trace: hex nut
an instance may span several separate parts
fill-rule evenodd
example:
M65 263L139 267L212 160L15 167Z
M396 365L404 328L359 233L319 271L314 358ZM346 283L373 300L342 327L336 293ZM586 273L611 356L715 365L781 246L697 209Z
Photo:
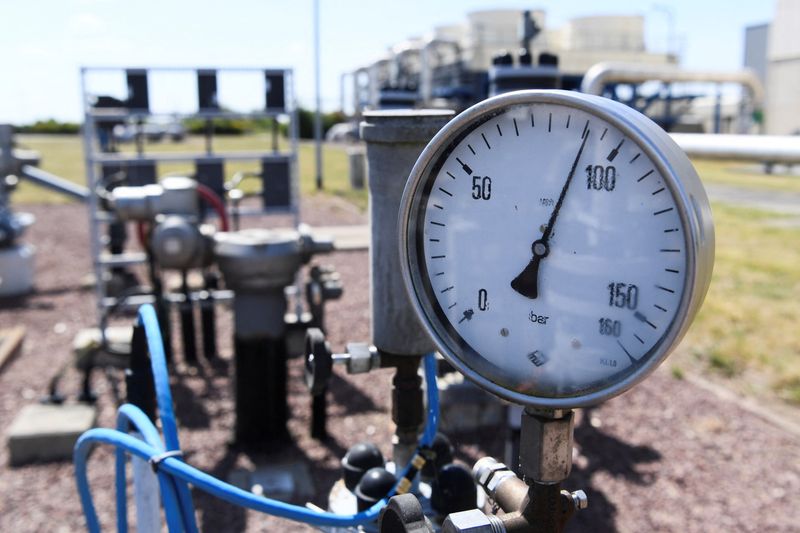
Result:
M536 481L542 483L550 483L559 482L567 478L571 470L572 464L573 432L573 413L569 412L564 418L554 418L536 415L525 411L522 418L520 444L520 468L525 480Z
M367 343L348 343L346 348L349 355L347 362L347 369L349 374L358 374L370 371L372 367L372 355L370 347Z
M442 526L442 533L505 533L505 528L497 517L488 515L477 509L475 509L449 514Z
M576 510L582 510L588 508L588 497L583 490L577 490L570 493Z

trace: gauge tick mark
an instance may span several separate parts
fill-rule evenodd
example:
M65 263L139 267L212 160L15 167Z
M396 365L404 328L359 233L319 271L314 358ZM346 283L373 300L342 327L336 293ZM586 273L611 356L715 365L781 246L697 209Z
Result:
M645 343L643 339L636 334L634 334L634 337L642 344L644 344Z
M499 124L496 124L496 126L498 133L502 138L503 134L502 132Z
M455 180L456 178L453 174L448 171L446 171L446 174L451 178Z
M431 221L431 224L434 225L442 227L443 227L447 226L443 223L437 222L435 221Z
M657 329L657 326L650 321L649 320L644 314L639 311L634 312L634 317L638 320L642 322L646 323L654 329Z
M463 312L463 317L459 320L459 324L463 322L465 320L469 320L473 317L474 313L473 309L468 309Z
M519 136L519 132L517 122L515 118L512 118L515 130L516 136Z
M548 133L551 132L552 120L552 113L549 113L548 128Z
M581 135L582 137L585 136L587 130L589 125L590 120L587 120L583 129L582 135Z
M676 292L673 290L659 285L655 285L658 289L662 290L671 294L673 294Z
M467 146L473 155L476 155L476 153L473 147L469 144L467 144Z
M637 182L640 182L646 178L654 172L654 170L652 169L649 171L638 179L637 178Z
M453 289L454 287L455 286L450 286L440 291L440 293L444 293Z
M608 162L613 162L616 157L618 154L620 149L625 141L625 139L622 139L616 147L612 149L607 158Z
M600 138L601 142L602 141L606 134L608 130L608 128L605 128Z
M469 175L471 176L472 174L472 169L458 158L456 158L457 162L461 165L463 170Z
M665 308L657 304L654 304L654 307L659 310L663 312L669 312Z
M566 123L566 129L569 129L571 118L571 114L569 114Z
M673 210L675 208L670 207L670 208L665 209L654 212L654 216L660 215L661 214L666 213Z
M637 361L628 351L624 346L619 340L617 340L617 344L621 347L624 352L628 357L632 363L636 363Z
M665 268L665 271L668 272L676 274L680 273L679 272L679 270L675 269L673 269Z
M654 196L664 191L665 189L666 188L662 187L652 193L650 193Z
M485 133L481 133L481 136L488 149L491 150L491 147L489 143L484 134Z
M631 164L635 162L641 155L641 151L640 153L637 153L629 162L629 164Z
M453 196L453 194L441 187L438 189L447 195L451 197Z

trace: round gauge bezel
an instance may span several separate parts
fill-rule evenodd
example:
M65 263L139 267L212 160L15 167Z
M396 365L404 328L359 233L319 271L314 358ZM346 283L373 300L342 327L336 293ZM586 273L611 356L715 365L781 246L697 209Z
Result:
M648 118L620 103L605 98L566 91L546 90L528 90L503 94L484 101L464 111L441 129L422 152L413 168L405 189L399 213L400 248L402 272L410 298L424 327L443 355L455 368L484 389L511 402L544 409L568 409L598 404L627 390L645 378L659 366L681 339L701 304L709 285L713 263L713 226L707 197L695 170L684 153L665 132ZM504 370L483 357L464 341L449 321L435 297L422 252L426 193L452 149L476 128L510 108L533 104L548 104L564 106L580 110L607 122L636 143L661 174L666 185L671 192L682 224L686 251L686 275L678 309L666 331L651 349L643 355L633 370L610 376L608 382L590 390L563 396L537 396L517 390L497 377L489 379L480 367Z

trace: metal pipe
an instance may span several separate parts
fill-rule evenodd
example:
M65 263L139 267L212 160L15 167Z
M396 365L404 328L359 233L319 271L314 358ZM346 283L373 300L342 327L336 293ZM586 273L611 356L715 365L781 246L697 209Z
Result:
M352 116L356 118L361 117L364 102L362 96L364 89L361 83L361 81L365 75L367 78L367 90L369 90L369 68L359 68L352 73L352 82L353 92L352 96L353 102L353 111Z
M670 135L677 143L690 157L743 161L758 161L767 163L792 164L800 164L800 136L735 135L681 134L674 133Z
M755 72L750 69L729 72L700 70L696 71L684 70L674 66L646 65L609 62L602 62L594 65L585 73L581 86L581 92L590 94L601 95L606 84L615 82L628 83L637 83L654 80L669 82L701 82L724 83L737 83L747 88L756 107L761 108L763 103L764 95L764 89Z
M314 128L315 150L316 172L316 190L323 190L322 148L322 124L320 64L320 15L319 0L314 0L314 50L315 86L315 103Z
M397 242L400 200L410 172L420 153L437 131L452 118L454 112L441 110L398 110L394 111L376 111L365 113L361 128L361 136L366 143L371 228L370 267L370 286L371 326L373 342L379 351L396 355L418 356L435 350L435 346L423 329L414 310L399 273L401 269L399 249Z
M21 169L22 177L31 181L39 185L84 202L88 201L90 194L89 189L85 187L71 182L65 179L30 165L23 165Z
M435 48L442 46L448 46L453 48L455 57L455 64L461 64L461 48L459 43L453 40L436 38L430 38L424 45L421 50L420 92L420 99L423 106L429 106L432 100L433 92L433 65L432 56Z
M368 84L368 104L374 108L377 108L380 98L381 83L389 80L389 70L390 58L384 58L376 61L369 66L367 71L369 79Z

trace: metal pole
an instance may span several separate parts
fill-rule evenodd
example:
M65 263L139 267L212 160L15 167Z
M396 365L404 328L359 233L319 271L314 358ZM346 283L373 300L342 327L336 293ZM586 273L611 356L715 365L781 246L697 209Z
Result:
M318 190L322 190L323 186L322 157L322 131L320 81L320 36L319 13L319 0L314 0L314 33L315 67L315 88L316 108L314 124L314 130L316 157L316 186Z
M104 270L100 260L103 247L100 235L100 224L98 215L100 209L99 200L94 191L97 185L97 170L94 158L94 146L95 126L87 94L87 70L84 66L81 70L81 103L84 113L83 136L83 142L85 165L87 176L87 186L90 192L89 205L90 250L91 250L95 279L96 309L101 337L105 342L105 331L107 323L107 317L103 303L106 295L103 278Z
M653 10L665 14L667 21L666 51L667 55L673 55L677 57L676 35L675 26L675 19L673 10L669 5L661 4L654 4L652 7Z

